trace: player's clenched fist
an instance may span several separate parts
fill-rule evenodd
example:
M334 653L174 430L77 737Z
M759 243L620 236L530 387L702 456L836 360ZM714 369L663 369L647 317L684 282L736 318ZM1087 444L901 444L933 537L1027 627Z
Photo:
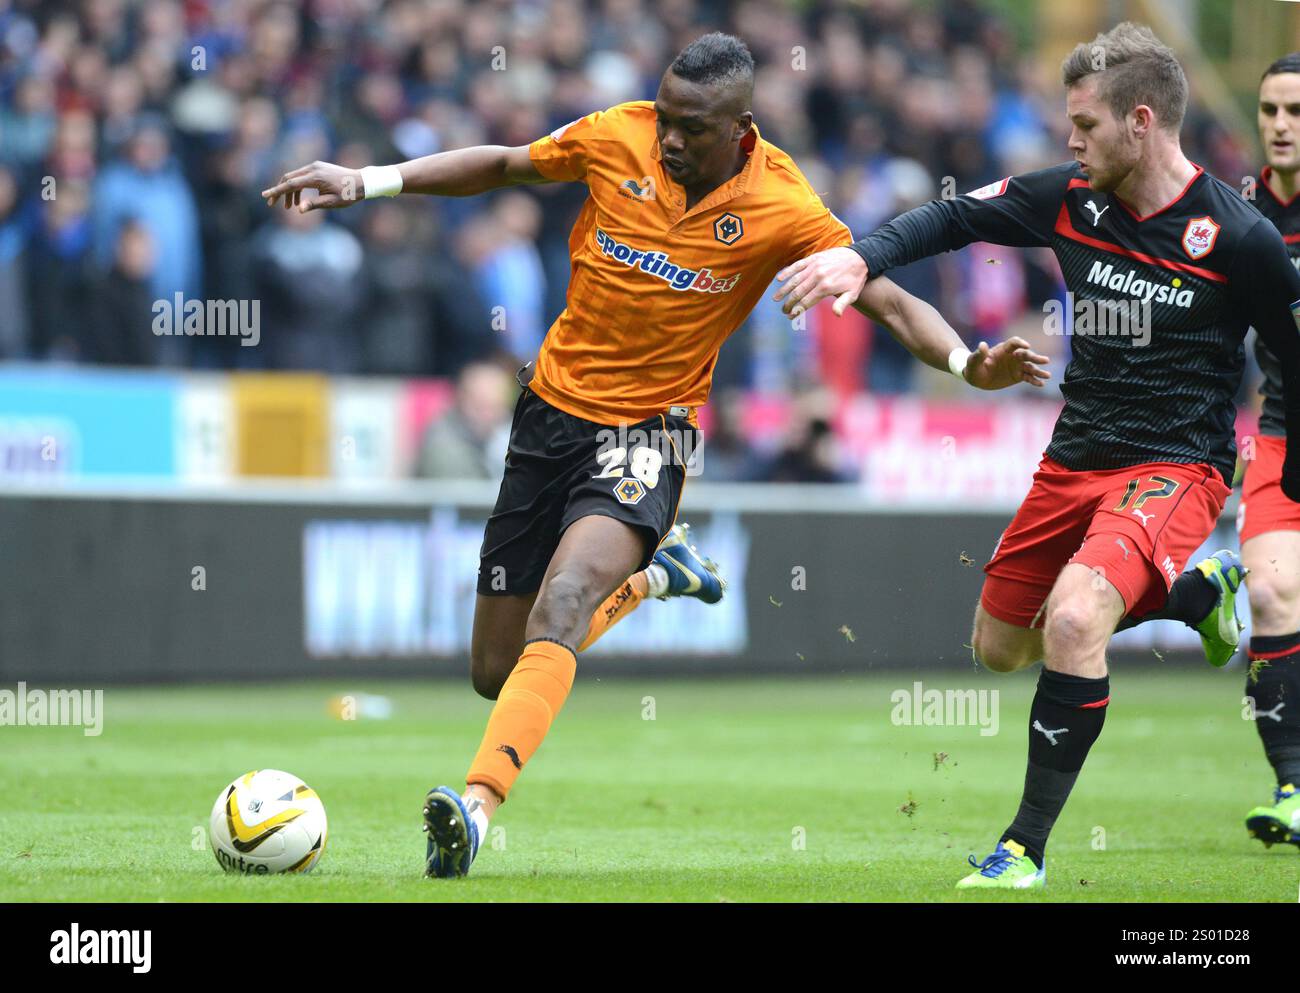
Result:
M345 207L366 198L362 173L327 162L316 161L283 175L277 185L262 191L261 195L272 208L281 197L285 209L295 206L304 213L314 209L329 209ZM307 190L316 190L317 196L304 201L303 194Z
M832 308L838 317L857 299L867 279L868 271L866 263L858 253L846 247L837 247L814 254L798 261L778 272L776 279L785 285L774 295L774 300L781 301L784 297L783 312L788 316L794 317L809 310L824 298L834 296L836 300Z

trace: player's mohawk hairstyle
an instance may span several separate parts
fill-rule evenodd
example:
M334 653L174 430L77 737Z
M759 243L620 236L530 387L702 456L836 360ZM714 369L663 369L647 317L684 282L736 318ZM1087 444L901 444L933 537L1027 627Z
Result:
M670 70L677 76L687 81L706 84L739 82L745 84L752 93L755 66L752 54L744 42L737 37L719 32L713 32L704 35L691 42L672 62Z
M1279 58L1266 69L1261 78L1261 82L1270 76L1280 74L1295 73L1300 74L1300 52L1292 52Z
M1102 74L1099 95L1117 117L1122 119L1140 103L1153 109L1161 127L1176 134L1181 128L1188 100L1188 83L1184 72L1173 51L1159 40L1149 27L1126 21L1097 36L1093 41L1079 44L1062 63L1063 84L1068 88L1091 74Z

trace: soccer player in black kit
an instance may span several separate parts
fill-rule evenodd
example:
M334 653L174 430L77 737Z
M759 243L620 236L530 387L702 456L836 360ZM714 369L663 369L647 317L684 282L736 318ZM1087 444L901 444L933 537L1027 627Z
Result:
M1178 137L1187 102L1187 80L1173 53L1147 28L1125 23L1076 48L1062 65L1073 162L1000 181L955 199L934 201L903 214L853 246L817 253L779 272L787 313L800 313L830 295L838 312L858 297L866 281L921 258L981 241L1013 246L1051 246L1060 264L1075 313L1135 314L1139 334L1075 334L1062 388L1065 404L1029 493L988 563L972 641L976 657L992 671L1011 672L1044 660L1030 714L1028 764L1020 808L993 851L957 886L1018 889L1043 886L1046 839L1104 722L1109 693L1105 648L1116 627L1158 617L1183 620L1201 632L1211 663L1224 664L1237 646L1238 630L1232 600L1243 571L1233 555L1223 551L1180 575L1179 571L1211 532L1224 505L1235 466L1234 401L1244 368L1244 335L1252 324L1279 361L1281 421L1286 433L1300 438L1300 279L1277 229L1239 194L1185 158ZM1288 500L1300 502L1300 455L1284 460L1279 487Z
M1246 693L1252 698L1256 727L1277 780L1273 804L1252 809L1245 820L1249 833L1269 846L1280 841L1300 845L1300 506L1286 498L1280 485L1287 444L1281 370L1277 359L1261 337L1256 343L1256 357L1264 374L1263 405L1258 435L1241 455L1247 467L1237 520L1243 561L1250 572L1247 582L1252 620ZM1293 263L1300 266L1300 55L1297 51L1278 60L1265 71L1259 90L1258 125L1267 163L1253 189L1255 206L1280 231Z

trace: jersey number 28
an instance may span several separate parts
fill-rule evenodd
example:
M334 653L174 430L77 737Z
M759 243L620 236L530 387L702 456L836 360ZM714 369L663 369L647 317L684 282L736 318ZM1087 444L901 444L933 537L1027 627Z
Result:
M634 477L639 480L648 488L653 489L657 484L663 460L662 454L653 448L643 446L632 448L631 459L627 458L627 448L617 447L599 451L596 458L602 469L594 478L623 478L625 464Z

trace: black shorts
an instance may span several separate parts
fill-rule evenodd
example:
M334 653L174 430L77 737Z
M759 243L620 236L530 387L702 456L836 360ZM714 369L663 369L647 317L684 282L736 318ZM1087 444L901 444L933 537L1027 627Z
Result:
M584 516L601 515L625 522L643 533L645 551L638 570L647 567L660 541L673 526L691 453L698 447L699 433L686 418L665 413L621 428L582 419L555 408L525 386L515 407L503 482L486 528L481 550L477 589L483 595L520 595L536 592L566 527Z

